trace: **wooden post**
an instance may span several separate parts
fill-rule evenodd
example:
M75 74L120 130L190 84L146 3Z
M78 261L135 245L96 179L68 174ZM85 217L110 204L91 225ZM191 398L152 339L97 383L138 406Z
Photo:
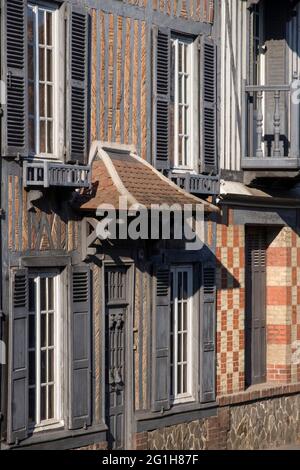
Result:
M274 94L275 107L274 110L274 151L273 156L275 157L279 157L281 156L280 145L280 110L279 106L280 98L280 91L275 91Z
M263 158L262 144L263 130L263 117L262 106L263 92L258 90L257 95L257 124L256 128L257 134L257 142L256 157L259 158Z

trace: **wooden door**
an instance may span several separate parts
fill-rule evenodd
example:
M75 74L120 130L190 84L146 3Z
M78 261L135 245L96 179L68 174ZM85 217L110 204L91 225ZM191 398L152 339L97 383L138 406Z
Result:
M266 381L266 244L266 229L259 227L247 228L246 235L246 381L248 385L262 383Z
M127 374L128 368L125 368L126 350L127 346L126 341L126 329L128 317L128 305L126 291L126 269L113 267L106 270L106 316L105 320L106 336L105 361L105 367L106 381L105 385L106 405L106 423L109 427L108 436L108 449L124 449L126 444L126 396Z

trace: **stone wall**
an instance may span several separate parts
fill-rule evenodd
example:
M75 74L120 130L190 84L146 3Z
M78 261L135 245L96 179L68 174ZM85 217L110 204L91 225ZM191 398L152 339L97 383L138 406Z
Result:
M275 388L271 390L267 388L250 392L223 397L217 416L155 430L148 433L137 434L136 438L137 448L141 449L156 450L246 450L266 449L300 442L300 384ZM289 389L293 394L287 395Z
M237 450L250 450L274 448L282 445L296 443L300 438L300 395L294 396L282 397L244 405L232 407L230 411L230 430L227 436L227 448Z

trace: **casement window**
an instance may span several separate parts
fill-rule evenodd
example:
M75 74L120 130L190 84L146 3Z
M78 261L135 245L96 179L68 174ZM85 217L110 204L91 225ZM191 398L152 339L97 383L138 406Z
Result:
M190 39L178 37L171 38L172 43L171 48L171 102L173 118L173 126L172 124L174 156L173 166L176 168L182 168L193 169L198 160L198 129L197 125L198 103L198 69L197 64L198 60L197 49L197 42Z
M60 316L60 295L59 291L60 283L59 273L47 273L29 277L29 389L29 426L37 429L42 426L59 423L62 415L61 410L61 369L60 365L61 357L61 330L62 322Z
M7 442L11 444L21 441L40 431L64 429L86 429L92 423L91 412L92 391L91 382L91 284L89 267L84 264L61 270L57 269L33 270L13 268L10 273L10 291L8 393Z
M29 152L34 155L43 156L50 158L57 154L54 150L54 135L57 134L58 114L56 107L59 84L56 68L58 66L63 70L62 64L57 63L59 39L56 34L58 24L58 10L50 7L46 7L32 4L28 4L28 88L29 122Z
M179 170L208 173L217 173L217 140L216 83L216 47L212 39L206 36L194 37L174 34L168 29L154 28L153 35L153 101L154 105L153 116L153 158L156 168L160 170Z
M170 351L171 399L176 403L191 399L192 395L192 370L193 366L192 345L193 318L192 297L192 287L193 279L191 267L179 267L177 268L172 268L171 273L170 322Z
M164 264L155 266L154 270L155 286L155 309L153 316L152 411L159 412L168 410L173 406L179 409L181 404L188 403L212 403L215 399L216 347L215 348L216 322L216 288L215 265L213 260L208 260L204 263L192 266L178 265L171 267Z
M61 2L37 0L6 0L3 9L3 22L5 30L3 36L6 40L1 42L3 53L3 79L6 83L6 103L4 116L3 155L12 156L19 156L32 159L55 159L65 163L76 163L83 164L87 163L89 127L88 111L89 91L88 83L90 22L86 5L78 6L68 2Z

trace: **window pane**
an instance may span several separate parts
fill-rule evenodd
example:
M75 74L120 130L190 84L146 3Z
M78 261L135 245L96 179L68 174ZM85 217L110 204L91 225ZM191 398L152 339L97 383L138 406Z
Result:
M34 423L35 421L35 388L30 388L29 391L29 421L30 423Z
M52 86L47 85L47 116L48 118L52 118L53 116L53 90Z
M45 351L41 351L41 383L46 383L47 379L46 378L46 371L47 351L43 350Z
M45 49L43 48L39 48L39 80L41 81L45 81Z
M183 361L187 361L187 334L185 333L183 333Z
M29 385L35 385L36 371L36 370L35 351L30 351L29 354Z
M29 315L29 348L31 349L35 348L35 322L36 318L35 315Z
M181 367L179 364L177 367L177 393L180 394L182 393L182 380L181 371Z
M183 366L183 380L182 389L182 393L186 393L187 391L187 366L185 363Z
M52 385L51 384L48 388L48 419L53 419L54 417L54 386Z
M48 344L49 346L53 346L54 344L54 317L53 313L49 313L48 316Z
M29 45L28 50L28 78L29 80L33 80L34 78L34 51L33 46Z
M52 54L52 50L47 49L47 81L52 82L53 80L53 67Z
M181 311L182 307L181 303L178 303L178 326L177 324L178 331L181 331L182 327L182 318Z
M44 11L39 11L39 44L42 45L45 43L45 34L44 15Z
M182 362L182 335L178 335L178 355L177 360L178 362Z
M48 308L49 310L53 310L54 306L53 284L54 282L53 278L49 278L48 281Z
M41 84L40 85L39 99L40 101L40 117L45 117L45 85Z
M45 347L47 346L46 331L47 326L46 324L47 318L47 314L42 314L41 317L41 347Z
M34 123L34 119L29 119L29 148L30 152L35 152L35 134Z
M36 311L35 310L35 286L34 279L30 278L32 279L29 279L29 310L32 312Z
M52 121L48 121L47 126L47 153L53 153L53 125Z
M179 72L182 72L182 43L178 43L178 60Z
M52 349L48 351L48 382L53 382L54 380L54 350Z
M34 14L32 8L29 7L27 10L28 16L28 41L31 42L33 41L34 35Z
M46 387L44 386L42 387L41 388L41 420L43 421L47 419L46 406Z
M40 121L40 149L41 153L46 153L46 130L45 121Z
M183 274L183 299L187 299L188 289L188 273L185 271Z
M29 84L29 98L28 96L29 103L28 101L29 109L29 114L33 116L34 114L34 84L33 82Z
M182 304L183 312L183 330L187 331L187 304L186 302Z
M48 12L46 14L46 19L47 37L47 45L52 45L52 13Z

